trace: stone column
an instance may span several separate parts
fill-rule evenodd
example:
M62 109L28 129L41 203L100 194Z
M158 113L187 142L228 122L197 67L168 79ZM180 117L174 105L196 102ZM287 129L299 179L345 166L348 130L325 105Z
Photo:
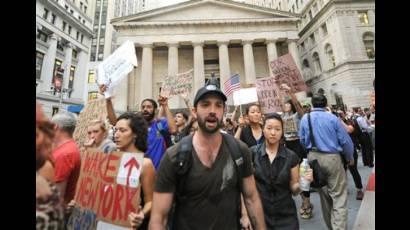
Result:
M178 43L169 43L168 46L168 75L174 75L178 74L179 71L178 66Z
M72 44L68 43L67 43L65 47L66 47L65 52L65 57L63 65L64 71L63 79L63 83L62 88L68 88L70 73L71 64L72 60L72 52L73 48Z
M174 76L179 73L178 62L178 48L179 44L177 43L168 43L168 76ZM170 108L181 108L183 103L182 102L180 96L172 96L174 97L170 98L169 103Z
M300 60L300 58L296 42L296 40L288 40L288 50L289 52L292 56L296 64L300 71L302 70Z
M75 70L74 77L74 81L72 95L71 93L72 98L74 98L83 99L85 103L88 99L88 54L87 52L83 50L79 50L78 55L78 63Z
M153 44L143 44L142 47L143 47L142 54L141 74L141 78L140 93L140 100L142 100L146 98L153 98L153 94L152 90L153 84L152 78L153 72Z
M369 26L370 25L374 25L375 23L375 17L374 10L372 9L370 11L369 9L367 13L368 13ZM357 20L357 17L356 18Z
M299 54L298 49L296 44L296 40L288 40L288 50L291 55L293 58L299 70L301 75L303 80L302 70L302 66L301 66ZM307 95L306 92L300 92L295 94L298 100L302 100L306 99Z
M270 73L269 71L269 76L272 76L272 71L270 65L271 62L278 58L276 43L276 40L272 39L267 39L265 42L267 48L268 66Z
M45 91L50 90L51 84L52 84L53 72L56 54L57 48L57 37L54 33L50 36L49 43L49 47L46 54L45 54L43 63L42 67L41 78L39 78L43 81L41 91Z
M204 43L202 42L193 42L194 50L194 83L193 90L192 94L195 95L199 88L200 88L205 85L204 66L204 58L203 47Z
M246 84L255 84L256 78L255 66L254 59L252 43L254 41L250 40L243 40L242 42L243 48L244 64L245 74Z
M224 84L226 80L228 80L231 74L230 69L229 55L228 48L229 41L219 41L217 42L219 49L218 47L219 57L220 79L220 88L224 93Z

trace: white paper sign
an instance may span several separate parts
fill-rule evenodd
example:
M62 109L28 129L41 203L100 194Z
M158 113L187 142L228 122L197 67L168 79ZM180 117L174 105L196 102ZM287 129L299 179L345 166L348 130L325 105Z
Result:
M233 92L233 95L234 105L240 105L247 104L255 102L258 102L257 92L256 91L256 87L252 87L254 88L246 88L238 90Z
M116 180L117 184L125 185L134 188L138 187L139 183L139 178L141 173L143 161L143 157L144 157L143 153L124 153L122 156Z
M127 228L120 226L116 225L101 221L98 221L97 224L96 230L129 230L129 228Z
M97 81L99 85L105 84L107 87L105 94L106 97L110 97L113 91L113 88L120 83L123 78L127 76L127 74L133 70L134 66L137 67L138 65L134 44L130 41L126 41L113 53L107 58L98 66L97 73Z

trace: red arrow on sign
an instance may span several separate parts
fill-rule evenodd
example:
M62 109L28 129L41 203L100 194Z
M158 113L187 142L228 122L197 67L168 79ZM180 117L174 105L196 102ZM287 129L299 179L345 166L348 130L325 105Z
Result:
M136 169L139 169L139 165L137 160L133 157L124 165L124 168L127 168L129 166L127 177L127 186L129 186L129 178L131 175L132 170L135 166Z

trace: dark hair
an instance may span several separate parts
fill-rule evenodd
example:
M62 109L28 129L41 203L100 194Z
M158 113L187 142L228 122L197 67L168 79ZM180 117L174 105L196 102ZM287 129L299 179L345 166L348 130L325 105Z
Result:
M145 101L149 101L153 106L155 111L158 107L158 106L156 102L155 101L155 100L148 98L144 99L141 103L141 107L142 105Z
M178 114L182 114L182 115L187 122L188 120L188 116L185 112L181 111L177 111L175 114L175 115Z
M322 108L326 107L327 103L327 98L323 95L319 94L315 94L312 98L312 100L311 101L314 108Z
M266 122L271 119L275 119L279 121L280 122L282 127L282 131L281 144L284 144L284 123L282 119L281 115L280 115L276 113L271 113L266 116L265 117L263 124L263 128L265 128Z
M256 106L260 109L258 110L261 111L261 108L259 104L252 104L246 108L245 113L246 114L248 115L249 113L250 108L254 106Z
M140 113L126 112L124 113L118 117L117 122L123 119L128 120L130 121L129 125L132 131L136 136L134 145L140 150L144 152L147 150L147 142L148 124L144 118Z
M296 113L296 111L297 113L296 108L293 103L291 99L288 100L284 103L289 103L291 106L292 113Z

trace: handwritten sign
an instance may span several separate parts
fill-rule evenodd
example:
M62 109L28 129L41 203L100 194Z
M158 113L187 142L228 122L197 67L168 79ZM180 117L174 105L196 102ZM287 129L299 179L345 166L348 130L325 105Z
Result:
M181 95L186 96L191 92L193 83L193 69L183 73L180 73L174 76L166 76L162 86L161 95L170 98L173 96L177 95Z
M80 114L77 120L76 127L73 135L74 139L78 145L78 146L82 147L87 138L87 128L90 122L91 121L97 119L104 121L105 120L107 116L106 101L103 97L99 99L93 100L88 101L88 102Z
M114 152L109 154L105 154L95 149L83 149L82 156L82 163L80 175L77 184L75 198L76 206L67 224L68 229L98 229L99 223L97 222L102 222L117 226L130 227L127 215L131 212L137 212L140 204L140 185L139 180L136 176L140 177L143 161L143 153L132 153ZM120 173L123 168L130 173L122 174ZM117 183L119 178L127 183Z
M234 105L242 105L251 103L256 102L258 101L257 92L255 87L251 88L242 88L239 90L233 92L233 97Z
M291 87L293 92L297 93L298 92L302 92L307 90L307 88L305 83L298 68L297 67L291 55L292 54L286 54L271 62L270 61L270 66L274 77L277 82L278 85L285 83Z
M268 78L264 78L256 79L256 88L258 100L260 104L262 111L263 114L272 113L281 111L280 101L279 96L280 90L278 86L274 77L266 77Z
M138 66L137 58L136 56L134 43L130 41L126 41L97 67L97 81L99 85L105 84L107 87L105 94L106 97L110 97L112 93L114 87L117 86L126 75L133 70L134 66Z

